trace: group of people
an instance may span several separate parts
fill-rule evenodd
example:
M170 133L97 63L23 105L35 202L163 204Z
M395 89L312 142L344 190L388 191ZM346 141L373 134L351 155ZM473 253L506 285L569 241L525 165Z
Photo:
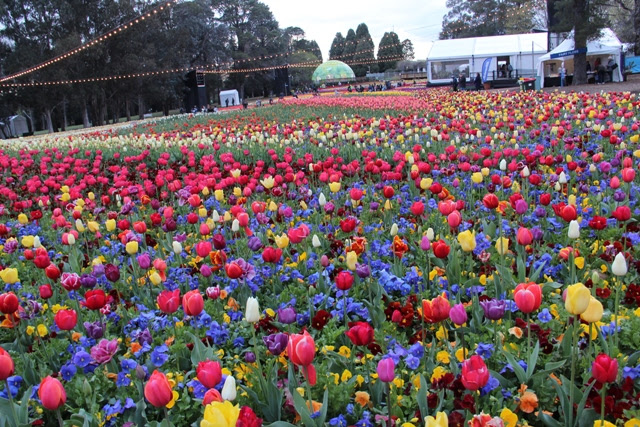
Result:
M453 91L458 91L459 88L462 91L467 90L467 79L465 75L461 73L457 78L455 74L452 77L452 81ZM482 90L482 79L479 72L477 73L474 79L469 78L469 84L473 83L475 90Z
M587 76L589 79L592 74L596 84L604 84L607 82L613 82L613 74L618 66L613 57L609 57L605 65L598 56L595 61L593 68L588 60L586 63L586 68ZM558 73L560 80L560 87L566 86L567 69L563 60L560 66Z

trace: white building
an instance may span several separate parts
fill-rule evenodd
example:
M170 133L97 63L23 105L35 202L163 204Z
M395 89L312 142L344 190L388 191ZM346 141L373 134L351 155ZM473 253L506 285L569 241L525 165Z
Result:
M533 77L536 73L536 66L540 57L547 52L547 32L536 33L440 40L433 42L427 61L427 71L428 81L433 84L450 82L453 75L463 74L468 78L473 79L477 73L482 73L483 62L490 59L486 81L509 77L508 69L510 64L512 69L511 78L522 77Z

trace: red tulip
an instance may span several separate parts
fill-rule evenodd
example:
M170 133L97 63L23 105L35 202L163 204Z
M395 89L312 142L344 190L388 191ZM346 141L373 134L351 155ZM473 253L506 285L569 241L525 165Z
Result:
M633 181L635 177L635 170L631 168L624 168L621 173L624 182L629 183Z
M383 189L383 194L385 198L390 199L394 196L395 192L392 186L385 186Z
M603 383L608 383L615 382L618 374L618 363L617 359L612 358L607 355L602 353L597 356L594 361L592 365L592 375L598 382Z
M354 278L351 272L344 270L337 274L335 278L336 286L339 290L346 291L351 288L353 284Z
M279 262L281 258L282 254L282 250L278 248L271 247L267 247L263 250L262 254L262 258L264 262L269 263L273 263L275 264Z
M357 346L366 346L372 343L374 338L374 329L369 323L365 322L352 322L348 324L350 328L346 332L346 334L353 344Z
M443 240L442 239L432 243L432 247L434 254L437 258L443 259L447 257L449 255L450 249L449 245Z
M621 222L623 222L628 221L631 217L631 211L629 207L627 206L618 206L612 213L612 217Z
M425 208L424 203L420 201L418 201L413 203L410 209L413 215L417 216L421 216L424 212Z
M177 289L173 291L166 290L160 293L157 298L157 303L161 311L166 314L171 314L175 312L178 308L181 302L180 291L181 290Z
M39 293L41 298L46 299L47 299L51 298L53 294L52 290L51 285L47 284L39 286Z
M143 234L146 232L147 228L146 223L142 221L137 221L133 223L133 228L136 233Z
M475 391L483 387L488 383L490 376L489 370L481 356L477 355L473 355L468 359L462 362L461 375L461 380L465 388L472 391Z
M589 225L592 229L597 230L602 230L607 227L607 222L606 218L599 216L596 215L589 221Z
M198 257L203 258L208 257L210 253L212 250L212 246L211 242L207 241L200 241L202 242L198 242L195 246L196 253Z
M97 289L95 290L90 290L85 293L85 301L84 305L91 310L96 310L100 309L105 306L106 302L106 297L105 292L101 289Z
M55 314L54 319L55 323L60 330L72 330L76 326L77 320L77 314L75 310L69 309L64 310L60 310Z
M345 233L351 233L355 228L357 224L357 220L353 217L349 217L340 221L340 226L341 230Z
M45 275L50 279L55 281L59 278L61 274L60 271L56 265L52 264L49 264L45 269Z
M352 200L359 201L363 196L363 190L362 190L358 188L352 188L350 191L350 197Z
M313 339L306 330L303 334L294 334L290 335L287 347L287 354L290 360L295 364L301 366L309 366L312 362L315 356L315 343Z
M212 237L213 242L213 245L216 250L221 250L225 248L226 246L226 241L223 235L221 234L217 234Z
M445 320L449 317L449 313L451 308L449 301L443 296L439 296L431 300L422 300L423 317L427 321L431 323L436 323Z
M219 391L214 388L210 388L205 394L203 398L203 404L205 407L209 404L215 401L216 402L223 402L222 396L221 395Z
M540 204L546 206L547 206L550 204L551 200L551 195L548 193L544 193L540 195Z
M493 209L497 208L499 204L499 200L497 196L493 193L489 193L484 196L482 201L483 201L484 206L489 209Z
M227 275L230 279L236 279L242 276L244 272L242 268L237 262L234 261L227 264L225 264L225 271Z
M518 244L525 246L529 245L532 243L533 239L533 234L528 228L524 227L520 227L517 232L517 240Z
M13 292L9 292L0 295L0 312L6 314L13 314L18 309L19 305L19 301L17 296Z
M569 222L576 219L577 217L577 211L574 205L567 205L566 206L565 205L560 213L561 218L562 218L567 222Z
M155 407L165 407L173 398L172 390L169 381L165 375L157 370L155 370L152 374L147 383L145 384L144 391L145 398Z
M456 211L456 203L450 200L446 200L446 201L441 202L438 204L438 208L440 212L443 216L447 216L451 214L455 209Z
M14 363L9 353L0 346L0 382L5 380L14 374Z
M521 283L515 288L514 297L515 302L519 309L524 313L530 313L538 309L541 303L542 295L541 286L531 282L529 283Z
M292 243L296 244L300 243L309 235L310 231L307 225L303 224L298 227L290 229L288 230L287 235Z
M199 382L203 384L207 388L212 388L219 384L222 378L222 375L220 363L215 361L208 360L199 362L196 372L197 377Z
M63 386L59 380L50 376L46 376L41 382L38 392L38 396L42 403L42 406L49 410L53 411L56 410L65 404L67 396Z
M447 221L450 227L454 229L458 227L462 221L462 218L460 212L456 210L452 211L447 217Z
M185 314L191 316L197 316L203 311L204 307L204 301L201 293L197 290L191 290L185 294L182 300L182 303Z

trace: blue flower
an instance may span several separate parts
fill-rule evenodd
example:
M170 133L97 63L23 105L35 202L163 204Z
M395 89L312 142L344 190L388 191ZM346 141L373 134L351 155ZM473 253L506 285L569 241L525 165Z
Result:
M480 355L482 358L486 360L486 359L490 358L493 353L494 347L492 344L479 343L476 349L476 354Z
M117 376L116 385L118 387L125 387L130 385L131 383L131 379L127 376L126 372L119 372Z
M165 344L154 349L150 357L151 362L157 367L161 367L169 358L168 352L168 348Z
M548 309L546 308L544 308L538 315L538 320L542 323L546 323L552 320L552 316Z
M69 363L69 362L62 366L60 371L62 378L66 381L70 381L76 373L77 371L76 367L71 363Z
M84 368L93 361L90 354L83 350L81 350L74 354L73 358L72 359L74 364L81 368Z
M489 393L495 389L500 386L500 384L498 380L492 376L491 375L488 382L481 390L481 391L480 395L483 396Z
M333 427L346 427L347 425L347 421L343 414L341 414L336 417L329 420L329 425Z

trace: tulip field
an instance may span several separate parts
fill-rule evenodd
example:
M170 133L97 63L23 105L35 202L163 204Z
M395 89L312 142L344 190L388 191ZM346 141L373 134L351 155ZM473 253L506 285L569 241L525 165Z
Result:
M326 96L285 100L274 106L219 114L174 116L116 128L1 142L0 157L0 426L200 426L204 427L489 426L640 426L640 121L640 100L631 93L455 92L431 89L382 95Z

